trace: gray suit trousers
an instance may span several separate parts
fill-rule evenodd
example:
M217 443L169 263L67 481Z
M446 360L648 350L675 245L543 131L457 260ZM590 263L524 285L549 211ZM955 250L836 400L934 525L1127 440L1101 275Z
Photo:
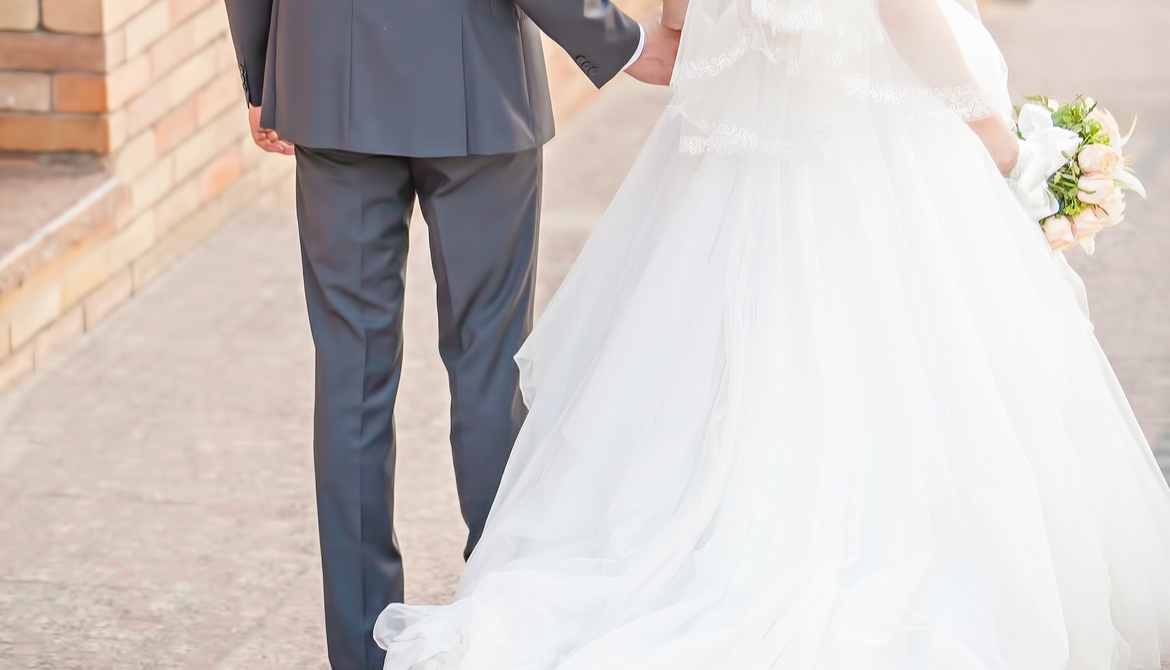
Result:
M386 604L403 599L403 567L392 524L395 445L393 412L402 366L403 297L409 222L416 196L428 226L432 263L438 288L439 350L448 372L452 398L451 443L461 510L469 529L467 555L479 539L524 414L513 357L531 330L541 178L541 148L504 155L442 158L406 158L297 147L297 200L309 321L316 348L316 392L314 450L329 659L334 670L381 670L385 656L372 639L372 625Z

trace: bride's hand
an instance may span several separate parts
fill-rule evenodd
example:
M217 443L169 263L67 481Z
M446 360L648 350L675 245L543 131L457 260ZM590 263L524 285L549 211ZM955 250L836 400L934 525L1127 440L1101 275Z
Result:
M689 0L663 0L662 9L661 24L666 28L672 31L682 31Z
M975 121L969 121L968 124L981 140L1002 174L1006 176L1011 174L1019 159L1020 148L1018 138L1005 121L998 116L993 116Z

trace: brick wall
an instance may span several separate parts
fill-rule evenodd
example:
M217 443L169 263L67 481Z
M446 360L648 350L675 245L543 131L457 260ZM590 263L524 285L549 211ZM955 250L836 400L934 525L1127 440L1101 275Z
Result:
M54 258L25 273L0 294L0 386L43 364L60 344L94 327L109 311L144 287L233 214L279 185L287 185L294 161L286 157L268 155L255 148L248 135L244 102L222 0L0 0L0 156L51 157L58 162L100 163L110 175L108 194L97 206L78 209L79 215L96 208L106 219L54 223L80 230L53 248Z

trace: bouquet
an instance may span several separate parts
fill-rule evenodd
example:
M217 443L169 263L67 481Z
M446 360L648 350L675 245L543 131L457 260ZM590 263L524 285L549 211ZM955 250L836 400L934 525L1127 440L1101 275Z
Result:
M1125 217L1125 192L1133 192L1145 199L1146 191L1133 172L1123 150L1133 132L1123 136L1115 117L1090 98L1079 97L1071 102L1059 103L1042 96L1027 97L1029 102L1017 110L1016 132L1020 140L1020 159L1009 178L1009 184L1032 215L1038 220L1051 247L1060 251L1079 245L1090 255L1095 250L1095 237L1102 230L1120 223Z

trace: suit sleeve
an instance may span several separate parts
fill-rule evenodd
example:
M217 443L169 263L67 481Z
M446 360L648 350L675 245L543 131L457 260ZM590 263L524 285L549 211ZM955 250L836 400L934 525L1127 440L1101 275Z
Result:
M637 49L641 39L639 24L623 12L609 0L514 0L517 6L522 10L551 38L569 53L579 67L598 88L602 86L622 71Z
M225 0L230 30L234 45L242 83L248 103L257 107L261 104L269 34L272 18L272 0Z

